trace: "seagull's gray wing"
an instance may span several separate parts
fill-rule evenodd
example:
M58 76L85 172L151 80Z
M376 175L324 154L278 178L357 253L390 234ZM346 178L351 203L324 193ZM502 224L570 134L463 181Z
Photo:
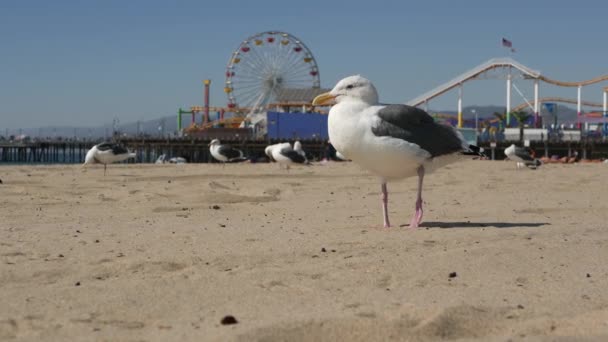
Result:
M525 161L534 161L534 160L527 149L519 147L516 146L514 152L515 156L519 157L520 158Z
M393 104L395 105L388 105L378 111L377 115L380 119L372 128L372 132L377 136L388 136L416 144L429 153L433 157L460 152L470 152L463 148L463 142L455 129L450 126L436 123L432 117L423 110L408 105Z
M228 159L232 159L242 157L243 153L238 149L231 147L233 146L227 145L220 145L218 149L218 153L228 158Z
M105 142L98 145L97 144L97 149L100 151L105 151L112 150L112 153L115 155L125 154L129 152L128 151L124 146L114 143Z

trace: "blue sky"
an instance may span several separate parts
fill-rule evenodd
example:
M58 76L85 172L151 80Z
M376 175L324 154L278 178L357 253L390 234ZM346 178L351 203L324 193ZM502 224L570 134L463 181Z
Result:
M382 102L405 102L491 58L505 56L507 52L499 45L502 37L510 39L517 51L514 58L552 78L568 81L578 81L608 73L608 46L606 42L608 4L603 1L414 1L359 1L337 2L310 0L293 2L283 1L110 1L49 1L7 0L0 3L0 129L60 125L88 126L110 123L115 116L123 122L151 119L173 114L179 108L202 104L202 79L212 79L211 103L217 106L225 105L226 99L223 89L225 68L231 53L247 37L258 32L277 30L288 32L301 39L312 51L319 65L322 86L330 88L340 79L351 74L361 74L376 83ZM501 79L465 83L464 104L505 104L505 86ZM451 92L431 103L431 108L455 110L457 92ZM541 94L576 98L576 89L541 85ZM583 99L602 102L601 86L583 88ZM530 82L519 81L518 86L528 97L532 97ZM524 101L514 91L513 104Z

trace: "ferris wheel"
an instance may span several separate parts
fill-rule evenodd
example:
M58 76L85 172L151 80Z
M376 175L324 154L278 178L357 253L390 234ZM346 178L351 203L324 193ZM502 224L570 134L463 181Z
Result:
M268 31L251 36L241 43L233 53L227 65L225 85L224 90L228 98L228 108L235 109L241 108L253 112L264 108L269 103L273 102L283 89L295 89L320 88L320 81L318 65L311 52L305 44L295 37L288 33L276 31Z

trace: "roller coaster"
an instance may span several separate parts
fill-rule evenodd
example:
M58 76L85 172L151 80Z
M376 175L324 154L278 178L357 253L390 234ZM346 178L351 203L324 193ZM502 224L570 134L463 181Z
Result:
M571 99L559 97L544 97L539 99L539 103L546 103L557 102L562 103L577 104L577 99ZM585 106L594 107L602 107L603 103L581 100L581 104ZM524 102L512 108L511 111L515 112L516 111L520 111L524 109L530 105L528 103Z
M545 76L541 75L539 79L547 83L559 86L566 87L572 87L585 86L594 84L602 82L608 80L608 75L599 76L588 80L576 82L569 82L559 81L549 78Z
M458 127L462 127L463 123L462 110L462 103L463 91L462 86L464 82L481 78L481 76L495 70L502 71L507 81L506 94L507 122L510 122L510 113L515 110L521 110L530 104L524 103L515 107L511 107L511 97L512 79L519 75L524 79L532 79L534 82L534 102L533 109L535 116L535 126L538 126L540 122L539 118L540 104L544 102L557 102L577 104L578 124L581 129L581 106L603 107L604 118L608 118L608 91L608 87L603 87L603 104L581 100L582 87L606 81L608 81L608 75L599 76L588 80L573 82L566 82L553 79L541 74L541 73L520 63L509 57L491 59L447 82L407 102L408 105L415 106L419 106L424 105L428 110L428 103L433 99L455 88L458 88ZM577 99L570 99L559 97L546 97L539 100L539 81L562 87L578 87ZM608 126L608 119L605 124Z

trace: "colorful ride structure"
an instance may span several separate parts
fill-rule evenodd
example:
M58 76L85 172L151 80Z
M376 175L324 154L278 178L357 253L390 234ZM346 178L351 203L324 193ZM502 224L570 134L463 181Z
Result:
M263 111L269 103L274 102L285 89L320 89L320 75L318 65L310 49L300 40L289 33L278 31L268 31L253 35L244 40L233 52L226 67L224 91L227 95L228 102L227 107L231 109L239 108L243 111L248 112Z
M506 106L507 110L506 117L506 122L510 122L511 113L517 109L522 109L527 106L531 106L534 113L534 126L539 128L540 122L540 106L543 100L557 102L576 103L578 116L577 125L580 130L582 119L582 105L596 106L596 103L588 102L582 100L582 87L606 81L608 80L608 75L599 76L589 80L574 82L568 82L558 81L543 75L539 72L520 63L511 58L505 58L497 58L491 59L447 82L407 102L408 105L417 106L424 106L428 111L428 105L431 100L455 88L458 88L458 113L457 126L462 128L463 124L462 108L463 92L463 84L468 81L480 79L490 73L495 77L501 77L506 78ZM512 83L514 77L520 77L524 79L531 79L534 83L534 98L533 105L527 103L523 105L513 108L511 101L511 92L512 88L519 91ZM573 100L560 98L539 98L539 85L540 81L550 84L563 87L577 87L577 99ZM608 126L608 86L603 89L603 108L604 124Z
M300 40L289 33L278 31L268 31L252 35L240 43L232 53L226 67L224 89L227 96L227 107L209 107L209 94L210 80L204 80L204 106L193 106L188 110L179 109L177 114L178 130L189 135L213 128L241 128L250 127L264 135L267 128L266 111L270 109L275 111L288 112L293 110L305 112L310 110L312 99L327 89L320 89L320 75L318 65L310 49ZM183 128L182 115L191 115L190 126ZM213 119L209 117L209 112L217 112L217 118ZM201 122L197 124L196 119L197 114L202 114Z

